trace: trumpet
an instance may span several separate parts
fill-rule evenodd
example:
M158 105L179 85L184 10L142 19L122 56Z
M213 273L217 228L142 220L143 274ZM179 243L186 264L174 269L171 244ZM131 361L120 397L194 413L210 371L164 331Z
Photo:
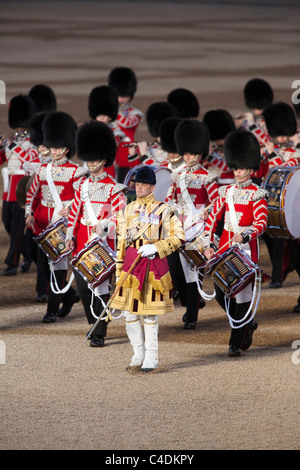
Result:
M132 143L125 144L122 146L127 147L138 147L139 143L137 142L130 142ZM156 140L155 140L151 142L147 142L147 146L152 146L158 143L157 142Z

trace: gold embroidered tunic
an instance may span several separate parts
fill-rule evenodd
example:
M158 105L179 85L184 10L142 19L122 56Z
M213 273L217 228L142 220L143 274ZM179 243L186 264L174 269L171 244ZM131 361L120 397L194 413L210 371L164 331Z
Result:
M137 251L142 246L149 243L155 245L157 252L155 259L141 258L134 270L128 276L112 303L112 307L121 310L126 310L139 315L160 315L174 310L171 276L168 269L167 256L178 249L185 240L184 232L180 221L173 208L169 205L155 200L154 196L151 194L146 197L137 199L126 207L125 211L118 214L118 233L117 256L116 275L119 279L119 284L123 281L129 269L138 255Z

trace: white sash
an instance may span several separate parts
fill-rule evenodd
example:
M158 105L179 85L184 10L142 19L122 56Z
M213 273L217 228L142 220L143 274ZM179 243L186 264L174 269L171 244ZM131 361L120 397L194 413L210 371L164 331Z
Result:
M195 225L195 221L198 215L204 207L204 203L199 210L197 210L192 200L187 187L185 180L186 172L182 172L179 177L179 185L184 203L187 209L187 217L183 224L185 232L186 238L189 239L193 238L194 234L199 231L200 225L200 221ZM204 228L204 221L202 221L202 225Z
M9 184L9 171L8 167L3 167L1 171L2 172L3 182L3 192L8 192Z
M236 234L240 232L240 228L238 223L235 209L233 199L234 191L235 187L233 184L228 190L227 202L229 207L229 211L230 221L233 228L234 233Z
M92 226L93 226L97 225L98 221L90 200L88 188L89 180L89 178L87 178L84 182L82 186L82 192L81 194L83 202L84 202L88 212L90 221Z
M72 283L74 278L74 274L72 273L69 281L67 285L61 290L59 288L56 280L54 271L59 269L66 270L68 269L68 262L67 258L60 260L60 262L54 266L52 262L49 260L50 272L50 286L52 291L56 294L62 294L67 292ZM51 174L52 162L49 162L47 166L46 175L47 182L53 199L55 204L55 209L51 221L52 222L59 218L58 213L63 207L60 197L58 193Z
M61 201L60 197L58 193L51 174L52 164L52 162L49 162L47 166L46 175L47 182L53 199L55 204L55 207L51 222L54 222L58 217L58 212L63 209L63 205Z

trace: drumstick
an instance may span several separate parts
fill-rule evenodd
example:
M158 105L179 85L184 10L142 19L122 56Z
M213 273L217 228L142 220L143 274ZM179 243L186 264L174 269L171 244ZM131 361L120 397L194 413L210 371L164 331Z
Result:
M224 245L215 252L215 254L218 254L218 252L230 243L232 242L232 240L228 240ZM247 228L246 226L245 228L238 233L238 235L242 234Z
M214 203L211 203L211 204L204 208L199 214L195 215L196 216L192 219L191 223L193 223L193 222L204 214L205 210L208 210L212 205L213 207Z
M65 206L64 207L64 208L68 208L73 202L73 200L70 200L72 201L68 201L70 202Z
M90 244L89 243L91 240L95 232L91 233L91 234L86 244ZM103 219L104 215L105 214L103 214L98 221L97 224Z

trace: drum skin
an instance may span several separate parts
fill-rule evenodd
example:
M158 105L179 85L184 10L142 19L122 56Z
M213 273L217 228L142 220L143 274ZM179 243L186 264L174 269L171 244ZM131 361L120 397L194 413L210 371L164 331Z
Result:
M107 244L97 239L95 239L90 242L75 256L70 261L70 263L73 267L84 279L88 283L90 288L94 289L111 276L115 272L116 266L116 255Z
M262 183L262 188L268 191L268 224L266 234L273 238L300 238L300 167L293 167L284 166L271 168Z
M66 234L67 226L67 219L62 218L55 222L51 224L36 237L35 240L37 244L47 256L52 263L54 264L58 263L62 259L70 254L72 250L66 250L65 243Z

